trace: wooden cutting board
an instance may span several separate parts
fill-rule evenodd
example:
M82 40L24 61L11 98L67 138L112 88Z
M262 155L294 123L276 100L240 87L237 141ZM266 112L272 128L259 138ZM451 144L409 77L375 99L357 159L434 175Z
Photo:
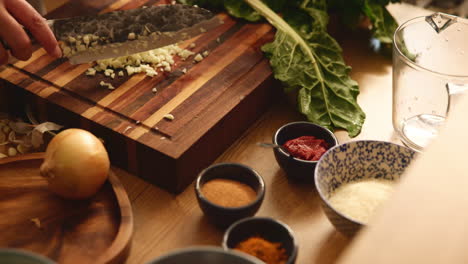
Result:
M92 64L72 65L64 60L55 60L46 54L42 48L35 51L31 59L26 62L16 62L0 74L4 85L14 89L18 87L24 89L35 112L41 120L53 121L69 126L87 129L104 139L113 163L172 192L179 192L191 182L199 171L207 166L250 126L264 111L276 90L268 62L259 48L274 37L273 28L267 24L246 24L223 13L217 15L225 22L221 26L182 44L182 48L195 42L194 53L208 51L209 55L202 62L196 63L191 59L184 61L177 59L172 71L152 78L141 74L110 79L100 74L94 77L85 76L85 72ZM52 13L48 17L63 17L85 13L95 13L121 9L129 9L144 5L167 4L171 1L80 1L89 5L86 9L72 1ZM98 85L103 80L112 83L116 89L112 91ZM165 114L171 114L176 118L172 121L164 119ZM151 91L157 87L157 94ZM186 74L181 73L186 68Z
M110 171L109 179L96 195L89 199L78 201L63 199L54 194L47 189L47 181L39 175L39 167L42 162L43 153L35 153L9 158L0 159L0 210L1 214L0 223L0 247L25 249L43 255L62 264L71 263L123 263L127 256L133 231L133 219L131 207L128 197L122 185L116 176Z

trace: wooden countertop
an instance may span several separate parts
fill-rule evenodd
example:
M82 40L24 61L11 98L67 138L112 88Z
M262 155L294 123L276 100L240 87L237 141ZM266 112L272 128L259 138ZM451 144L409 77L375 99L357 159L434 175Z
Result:
M267 188L265 199L257 215L273 217L286 223L293 229L298 240L299 252L297 263L317 263L321 264L334 263L351 241L338 233L329 222L321 209L318 195L313 185L306 185L289 182L275 160L271 150L260 148L255 145L256 142L268 142L277 128L286 123L303 119L288 102L279 100L240 138L215 161L218 162L237 162L253 167L264 178ZM179 195L171 194L115 167L115 172L122 182L128 194L133 207L135 226L132 248L127 263L132 264L141 264L178 248L196 245L220 245L223 233L207 222L198 206L192 185ZM354 139L377 139L398 142L393 133L391 118L391 98L392 92L391 59L374 53L370 50L365 32L359 32L352 35L348 32L337 38L343 48L346 62L353 67L352 78L359 82L361 93L358 99L367 117L362 133ZM402 21L417 15L420 10L404 5L391 5L391 12ZM336 135L341 143L350 140L346 132L338 131ZM84 1L76 1L77 4Z
M336 231L322 211L317 193L314 186L294 183L287 180L285 174L279 167L271 150L260 148L255 145L256 142L268 142L277 128L288 122L302 120L302 116L295 111L293 106L284 101L278 101L240 138L215 162L237 162L250 166L259 172L264 179L267 187L265 199L257 215L276 218L288 224L294 231L298 240L299 252L297 263L314 263L321 264L334 263L351 241ZM144 182L138 178L116 169L118 175L126 188L133 206L135 221L135 230L132 250L127 263L132 264L142 263L178 248L196 245L220 245L223 233L208 223L198 206L194 193L193 184L180 195L174 196ZM353 139L375 139L392 141L399 143L393 132L391 117L392 78L391 73L391 59L374 53L369 49L365 34L360 32L358 37L347 35L337 38L342 46L346 62L353 67L352 78L359 82L361 93L358 99L367 116L366 122L360 135ZM401 21L424 13L425 11L405 5L396 4L390 7L392 12ZM345 131L336 132L339 142L345 142L351 140Z

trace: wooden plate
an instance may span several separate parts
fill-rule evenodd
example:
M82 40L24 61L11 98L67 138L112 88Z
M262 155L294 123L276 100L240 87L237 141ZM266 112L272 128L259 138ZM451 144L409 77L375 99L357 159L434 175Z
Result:
M127 256L133 231L133 219L131 207L128 197L122 185L116 176L110 171L109 179L97 194L89 200L77 201L63 199L48 191L46 180L39 175L39 169L44 153L35 153L9 158L0 159L0 247L19 248L35 252L48 257L60 263L123 263Z

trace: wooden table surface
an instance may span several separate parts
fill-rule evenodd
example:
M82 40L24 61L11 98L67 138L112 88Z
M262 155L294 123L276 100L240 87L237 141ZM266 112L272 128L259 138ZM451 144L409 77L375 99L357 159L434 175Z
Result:
M318 263L323 264L334 263L351 241L337 232L329 222L320 207L319 198L314 186L295 183L288 181L285 174L278 166L271 150L257 147L255 142L268 142L277 128L286 123L303 119L287 101L279 98L266 113L228 149L218 158L216 162L237 162L253 167L264 178L267 188L265 199L257 215L276 218L288 224L294 230L299 246L299 253L297 263ZM117 168L113 168L126 189L133 207L135 226L132 248L127 263L132 264L140 264L179 248L197 245L220 245L223 232L210 224L203 215L197 204L192 184L182 194L174 195L147 183L141 179ZM358 100L367 116L362 133L354 139L376 139L398 142L393 132L391 122L391 96L392 92L391 59L374 53L369 48L366 32L350 33L339 33L337 38L343 48L346 62L353 67L352 76L360 85L361 93ZM420 10L404 5L391 5L391 12L401 21L417 15ZM341 143L351 140L345 131L335 132Z
M293 230L298 240L299 252L297 263L312 263L323 264L334 263L351 241L336 231L324 214L320 206L319 197L313 185L298 184L287 180L285 173L280 169L271 150L260 148L255 145L256 142L269 142L276 129L286 123L303 119L288 102L279 99L253 126L214 162L237 162L253 167L264 178L267 188L265 199L260 209L256 215L276 218L288 224ZM114 169L126 188L133 206L135 221L135 229L132 249L127 263L132 264L142 263L178 248L196 245L220 245L222 239L223 231L215 228L206 220L198 206L194 193L193 184L177 197L148 184L140 179L121 170ZM391 118L392 84L391 59L382 55L374 54L369 47L365 32L359 32L357 37L346 34L337 37L343 48L346 62L353 67L352 78L359 82L361 93L358 100L367 116L362 132L358 137L350 139L343 130L335 133L341 143L351 140L364 139L374 139L391 141L400 143L393 132ZM406 5L392 5L390 11L402 22L425 11Z

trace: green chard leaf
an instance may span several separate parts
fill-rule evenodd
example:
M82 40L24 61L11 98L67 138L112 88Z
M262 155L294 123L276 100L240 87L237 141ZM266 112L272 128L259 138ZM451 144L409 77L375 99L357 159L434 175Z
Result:
M363 12L371 21L372 25L372 29L374 37L380 41L385 44L391 44L393 41L393 35L398 26L396 21L388 11L385 6L375 1L369 0L365 0L363 6Z
M327 5L334 1L345 7L350 1L354 2L354 11L361 12L361 3L369 0L231 0L179 0L179 2L217 8L223 5L230 15L254 22L266 18L277 30L274 41L261 48L269 59L276 79L280 80L284 85L285 92L293 92L298 94L298 110L305 115L309 121L325 126L331 129L340 128L347 130L350 136L354 137L359 134L365 119L365 114L356 102L359 91L357 83L349 77L350 68L345 63L342 57L342 50L336 41L327 33L328 15ZM387 0L374 0L378 1L389 1ZM281 17L275 13L281 13Z
M349 77L350 67L346 66L341 55L342 51L336 41L325 31L328 18L323 1L302 1L295 11L290 8L284 15L284 19L280 17L272 10L258 0L244 0L260 14L266 18L277 30L275 40L271 43L265 45L262 49L270 60L274 73L275 78L283 82L286 91L294 90L298 91L298 106L300 111L312 122L331 128L342 128L347 130L350 136L354 137L360 133L365 117L364 113L357 103L357 96L359 92L357 83ZM304 23L305 18L310 22Z

